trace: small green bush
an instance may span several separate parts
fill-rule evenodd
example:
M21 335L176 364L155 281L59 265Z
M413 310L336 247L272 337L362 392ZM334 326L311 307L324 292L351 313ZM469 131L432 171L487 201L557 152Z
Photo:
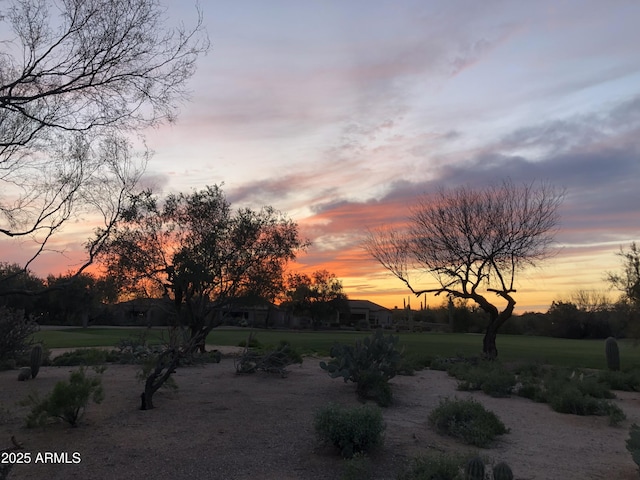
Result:
M478 402L472 399L465 400L453 399L445 399L440 402L439 406L434 409L429 416L429 422L439 433L448 435L461 440L468 444L483 448L491 444L497 436L508 433L508 430L499 418L492 412L487 410Z
M42 400L35 394L30 395L23 404L31 405L32 408L26 419L26 423L29 428L46 424L52 418L60 419L76 427L90 399L95 403L100 403L105 398L100 377L87 377L84 367L70 374L69 382L63 381L58 382L51 393ZM102 373L104 369L96 369L96 373Z
M599 399L611 399L615 398L615 394L611 390L608 384L601 382L594 376L586 376L580 377L574 376L571 383L576 385L578 389L582 394Z
M569 384L562 389L554 392L549 398L549 402L552 409L558 412L578 415L583 416L588 415L609 416L611 425L616 425L623 421L626 417L620 408L616 405L608 401L590 396L583 393L574 385Z
M460 380L458 387L459 390L469 391L480 390L489 395L495 397L506 397L510 396L516 384L516 380L515 375L504 368L499 362L493 361L483 361L475 365L463 362L452 364L448 370L449 374Z
M314 418L314 428L321 441L339 448L342 456L346 458L351 458L358 453L365 453L382 444L383 440L384 425L380 408L365 405L349 408L334 404L330 404L317 412Z

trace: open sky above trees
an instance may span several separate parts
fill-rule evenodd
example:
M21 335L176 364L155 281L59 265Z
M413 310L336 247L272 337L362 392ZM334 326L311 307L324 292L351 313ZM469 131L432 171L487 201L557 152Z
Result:
M542 180L566 189L557 239L559 252L539 269L522 272L517 283L517 310L546 310L552 301L579 289L606 289L605 272L620 269L619 248L640 239L640 58L638 54L640 6L636 1L547 1L535 2L417 1L232 2L202 0L201 6L211 42L210 54L198 60L198 71L190 83L192 101L182 107L177 123L146 132L148 145L154 152L143 182L158 192L185 192L224 182L223 188L234 207L271 205L294 218L314 245L297 260L299 270L327 269L341 278L349 298L365 298L390 307L402 305L409 292L361 248L367 229L404 222L418 195L435 191L439 186L483 186L509 177L515 182ZM81 260L82 245L91 234L91 223L79 221L68 226L50 247L66 251L65 256L48 252L31 266L38 275L64 272ZM27 257L30 243L0 240L1 260L19 262ZM175 21L196 22L196 11L182 2L167 2Z

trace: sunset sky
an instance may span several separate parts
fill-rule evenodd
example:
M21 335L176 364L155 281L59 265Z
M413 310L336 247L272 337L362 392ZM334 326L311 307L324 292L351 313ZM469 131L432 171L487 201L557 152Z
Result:
M147 145L156 152L147 167L147 181L164 193L190 190L224 182L224 189L233 205L258 207L268 203L296 220L313 245L299 260L299 268L309 272L323 267L339 276L350 298L368 299L389 307L401 306L410 292L365 253L361 243L368 228L403 222L417 197L443 186L484 186L508 177L516 182L542 180L566 189L555 257L518 277L517 311L545 311L553 300L564 298L577 289L605 289L604 273L620 268L619 248L640 239L640 1L526 1L426 0L385 2L330 0L316 2L274 0L200 1L212 46L191 83L192 99L182 107L177 123L147 132ZM32 266L37 274L65 271L71 265L90 230L81 224L70 225L57 242L67 250L66 258L50 253ZM20 261L29 245L1 242L2 261ZM173 18L193 23L196 11L175 0L168 7ZM429 297L431 305L443 301Z

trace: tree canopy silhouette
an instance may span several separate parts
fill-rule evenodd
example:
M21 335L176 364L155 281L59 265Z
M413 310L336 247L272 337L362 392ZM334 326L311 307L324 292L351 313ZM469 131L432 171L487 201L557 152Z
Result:
M158 367L145 392L147 408L152 408L152 393L167 379L181 357L190 355L205 339L208 334L223 318L225 305L242 295L271 294L275 285L281 285L287 263L295 259L297 252L306 245L299 235L297 224L269 206L256 210L244 208L233 211L220 186L209 186L202 190L186 194L171 194L161 201L149 191L134 197L98 256L98 260L123 294L142 296L169 296L175 306L174 325L190 333L185 337L180 337L159 359Z
M385 228L370 232L365 244L366 250L388 270L407 285L416 296L426 293L444 294L473 301L490 316L483 342L483 354L491 359L497 357L496 338L498 330L512 315L516 302L514 296L516 274L525 267L535 265L552 253L550 248L558 222L558 209L564 194L547 184L532 184L516 185L509 180L481 190L465 186L449 190L442 189L435 194L423 197L411 211L408 226L404 228ZM428 272L437 282L436 287L418 288L411 274L418 271ZM487 293L495 294L507 303L502 310L488 298Z

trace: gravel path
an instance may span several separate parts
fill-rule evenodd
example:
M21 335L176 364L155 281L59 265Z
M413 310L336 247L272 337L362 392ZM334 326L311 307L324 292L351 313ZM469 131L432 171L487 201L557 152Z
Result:
M66 453L73 462L73 452L78 454L80 463L16 465L8 479L128 479L142 478L165 479L270 479L338 480L345 465L332 449L317 444L312 425L314 411L331 401L349 405L357 405L354 386L328 377L318 366L318 358L306 358L302 366L293 366L287 379L263 374L236 376L232 358L224 358L220 364L179 369L175 375L178 391L159 391L154 398L157 408L150 411L138 411L141 386L135 379L136 366L110 365L103 376L106 398L100 405L90 404L81 426L75 429L59 425L30 430L22 426L27 409L15 403L34 391L48 393L57 381L68 378L71 367L43 367L35 380L18 383L16 371L0 372L0 448L10 445L10 436L15 435L32 457L45 452ZM497 462L506 461L519 479L604 479L629 480L638 478L636 468L624 446L630 422L640 422L640 393L622 393L617 401L629 418L620 428L609 427L607 418L569 416L553 412L548 406L519 398L495 399L480 393L456 392L455 381L442 372L426 370L411 377L397 377L392 380L395 404L384 411L386 429L384 446L372 455L375 479L395 479L413 456L428 452L470 451L467 447L432 432L427 423L427 415L445 396L474 397L497 414L512 431L490 449L479 451Z

